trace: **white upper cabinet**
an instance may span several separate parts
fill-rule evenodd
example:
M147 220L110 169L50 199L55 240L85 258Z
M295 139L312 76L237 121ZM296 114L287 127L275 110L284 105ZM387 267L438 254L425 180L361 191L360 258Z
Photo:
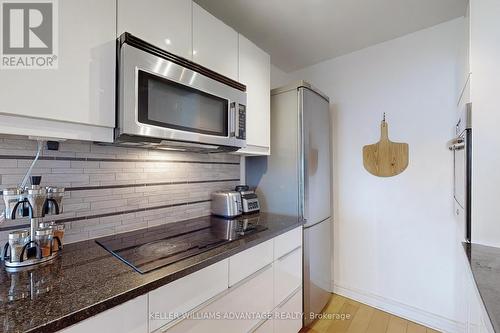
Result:
M259 48L249 40L240 34L239 39L239 81L247 86L247 147L239 152L247 154L270 155L270 56Z
M115 0L66 0L56 2L58 15L58 27L55 31L58 38L58 69L0 69L0 133L57 137L102 141L111 141L115 122L115 34L116 26L115 15L116 9Z
M190 60L192 59L192 2L188 0L117 0L117 33L119 37L123 32L127 32L165 50Z
M210 69L234 80L238 80L238 33L195 3L193 3L193 61Z

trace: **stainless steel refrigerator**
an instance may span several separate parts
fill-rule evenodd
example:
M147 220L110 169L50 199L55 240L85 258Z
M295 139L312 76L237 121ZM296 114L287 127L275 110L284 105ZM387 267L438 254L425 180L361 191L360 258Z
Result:
M332 225L331 165L332 161L331 146L331 122L329 108L329 98L307 82L301 81L271 91L271 155L264 157L251 157L246 159L246 180L249 185L256 186L262 211L290 215L296 215L305 220L303 235L304 254L303 263L303 307L305 315L305 326L312 322L310 313L320 313L329 300L331 287Z

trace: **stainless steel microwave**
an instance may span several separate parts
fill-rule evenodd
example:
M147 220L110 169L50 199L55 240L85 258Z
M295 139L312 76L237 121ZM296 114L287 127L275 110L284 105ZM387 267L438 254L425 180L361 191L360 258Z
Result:
M197 64L156 47L125 32L118 40L117 47L118 66L117 73L117 122L115 130L115 144L172 150L212 152L235 151L246 146L246 86Z

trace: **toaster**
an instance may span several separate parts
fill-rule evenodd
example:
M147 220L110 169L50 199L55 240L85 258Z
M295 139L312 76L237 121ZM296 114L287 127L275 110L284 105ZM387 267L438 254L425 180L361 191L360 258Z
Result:
M235 191L239 192L241 196L242 204L242 211L244 214L257 212L260 210L260 206L258 198L254 190L250 190L249 186L245 185L240 185L236 186Z
M229 218L238 216L242 214L242 201L240 193L236 191L216 191L211 194L211 214Z

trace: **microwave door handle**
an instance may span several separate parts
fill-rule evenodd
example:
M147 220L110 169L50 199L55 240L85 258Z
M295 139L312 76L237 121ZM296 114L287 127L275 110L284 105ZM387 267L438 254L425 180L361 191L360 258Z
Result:
M235 103L234 114L234 123L235 133L235 137L239 137L240 130L239 125L239 110L236 106L236 104Z
M234 102L230 103L229 121L230 129L230 137L234 137L235 135L236 127L235 129L236 119L236 104L237 103Z

